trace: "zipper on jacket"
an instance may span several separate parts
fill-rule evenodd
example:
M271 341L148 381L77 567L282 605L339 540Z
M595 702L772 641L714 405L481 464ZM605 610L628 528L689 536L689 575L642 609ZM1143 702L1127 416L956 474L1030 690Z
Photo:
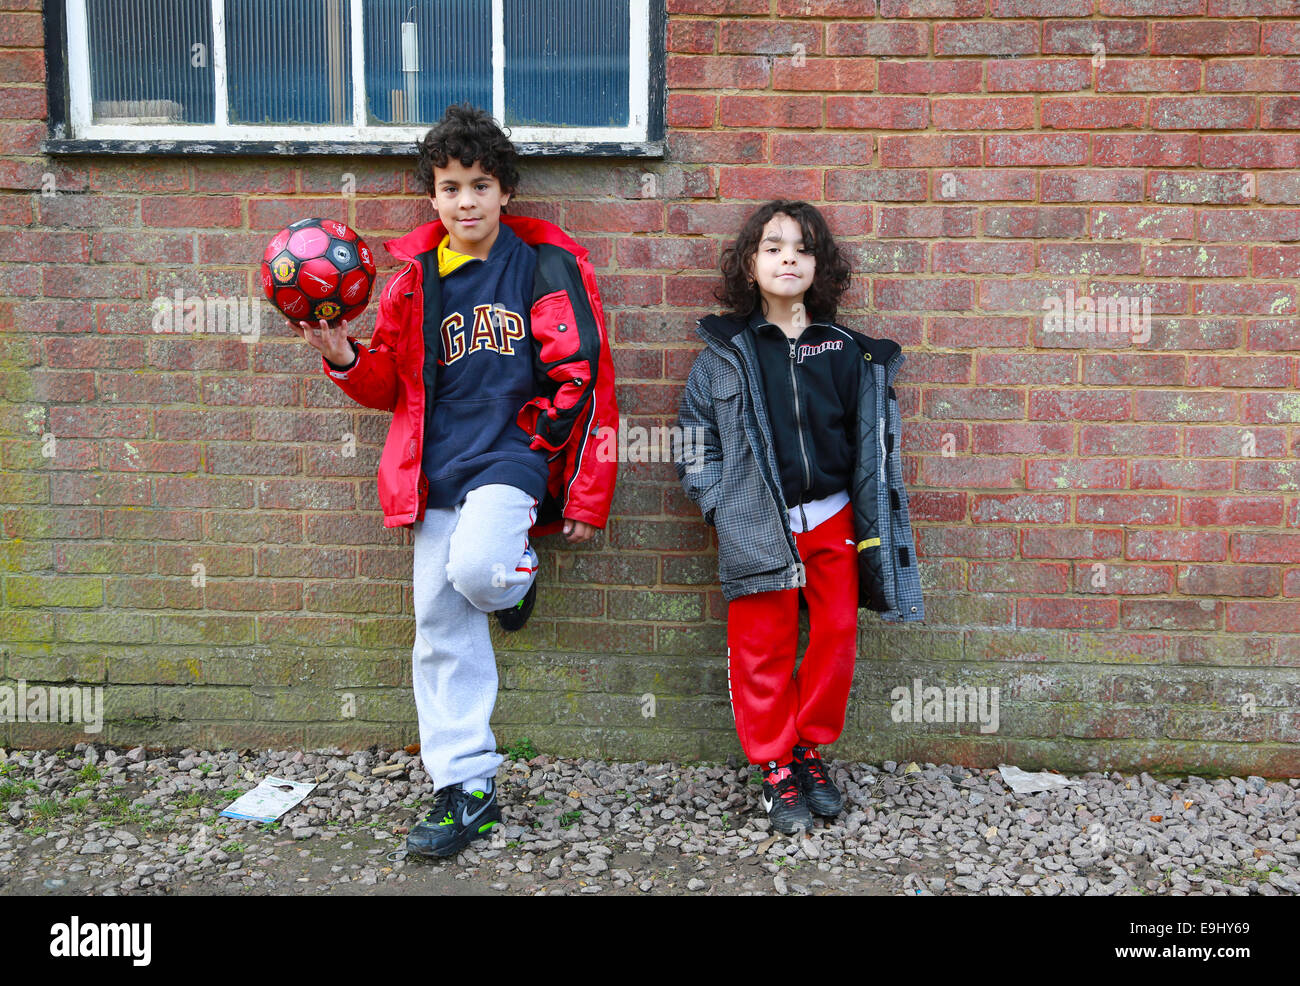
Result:
M796 428L798 435L802 462L804 469L804 482L798 506L801 520L801 525L804 532L808 529L802 494L808 490L811 484L810 467L807 457L801 418L799 396L795 366L797 346L797 339L788 339L790 360L790 375L793 391Z

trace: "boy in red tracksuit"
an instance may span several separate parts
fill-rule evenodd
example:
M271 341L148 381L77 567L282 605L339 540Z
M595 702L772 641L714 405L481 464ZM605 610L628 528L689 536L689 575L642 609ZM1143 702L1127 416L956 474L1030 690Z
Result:
M374 334L364 348L347 334L347 324L294 327L322 355L324 372L358 403L394 413L379 466L378 485L385 526L410 526L414 532L414 595L416 624L413 675L423 761L436 791L432 807L407 837L407 851L428 856L451 856L500 822L494 777L501 760L489 722L497 691L497 670L489 636L488 612L508 631L522 627L535 603L538 560L530 539L562 529L570 544L588 540L606 522L618 465L614 457L596 455L598 429L618 426L611 356L593 270L586 251L548 221L503 215L518 182L514 147L489 115L467 106L452 106L421 143L417 174L440 218L384 245L404 265L381 292Z

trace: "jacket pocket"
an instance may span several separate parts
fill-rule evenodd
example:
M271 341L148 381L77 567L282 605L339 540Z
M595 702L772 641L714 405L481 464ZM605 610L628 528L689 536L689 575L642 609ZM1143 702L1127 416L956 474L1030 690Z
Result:
M533 306L531 314L531 327L534 337L540 344L540 358L543 363L549 365L572 357L579 350L580 338L572 302L565 290L558 290L542 297Z

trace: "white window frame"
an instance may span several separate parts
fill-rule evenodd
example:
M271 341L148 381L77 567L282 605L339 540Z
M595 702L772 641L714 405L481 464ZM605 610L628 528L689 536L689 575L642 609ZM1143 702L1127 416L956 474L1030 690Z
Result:
M210 0L213 36L214 124L96 124L92 122L87 0L66 0L70 135L73 140L146 141L305 141L366 144L408 143L423 138L431 125L336 125L229 124L228 115L225 33L225 0ZM649 70L650 59L649 0L629 0L629 125L620 127L509 126L512 142L551 145L582 143L647 143L650 113ZM346 0L350 6L352 107L354 120L366 120L366 100L362 0ZM505 108L504 0L492 0L492 116L502 122Z

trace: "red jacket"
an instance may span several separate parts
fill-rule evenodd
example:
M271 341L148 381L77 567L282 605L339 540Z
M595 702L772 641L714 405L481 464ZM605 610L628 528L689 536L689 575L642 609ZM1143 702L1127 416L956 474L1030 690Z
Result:
M552 382L520 410L517 423L532 437L531 446L551 452L547 494L530 535L535 537L560 530L563 517L605 527L617 471L616 457L597 455L598 439L618 427L613 368L601 303L588 253L554 224L535 218L501 215L501 221L539 253L530 318L535 378ZM428 484L421 468L424 429L432 409L426 400L426 384L432 384L441 354L441 312L436 250L447 231L438 219L383 245L406 266L388 280L381 293L375 328L368 348L354 343L355 363L341 371L322 360L324 370L350 398L367 407L394 412L378 469L378 492L386 527L407 526L423 518ZM438 310L424 311L426 299Z

